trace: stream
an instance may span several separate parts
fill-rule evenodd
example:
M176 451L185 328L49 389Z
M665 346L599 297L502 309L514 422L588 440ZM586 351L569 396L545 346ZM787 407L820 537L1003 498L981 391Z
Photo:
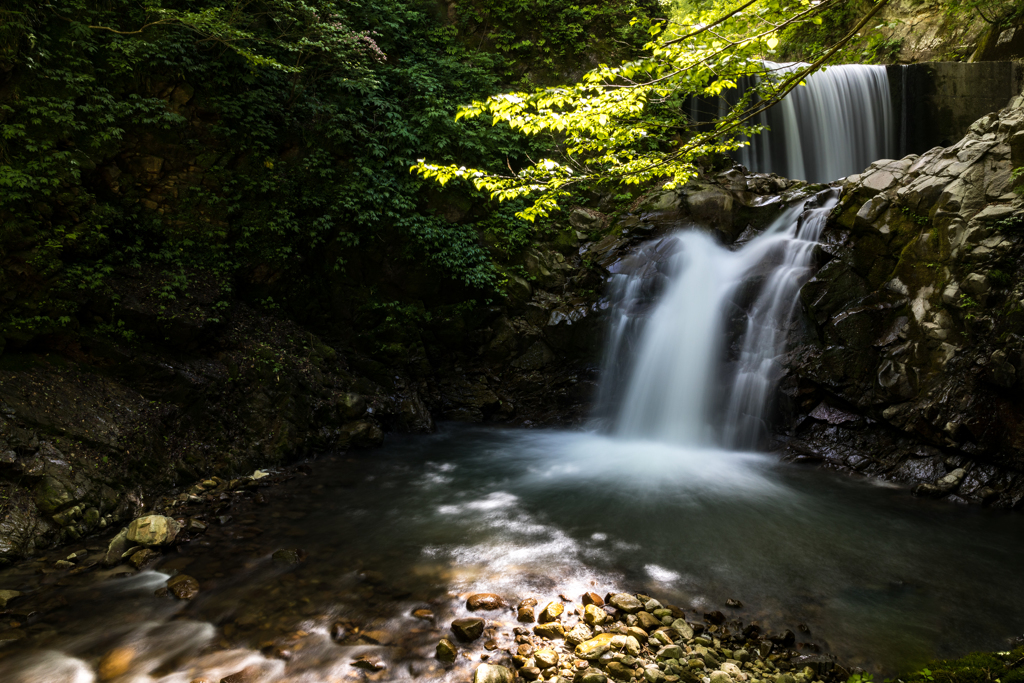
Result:
M776 462L771 456L709 449L690 449L584 432L512 430L446 425L432 437L390 437L384 448L358 457L328 456L313 462L311 472L252 494L235 493L228 521L162 558L152 569L126 577L123 567L73 576L53 570L51 557L0 572L0 585L31 593L19 612L2 617L19 623L20 638L1 649L0 680L90 682L112 652L133 652L124 681L188 682L202 675L213 681L248 666L260 671L259 681L320 681L435 677L462 681L484 650L479 645L447 673L433 660L434 647L454 617L466 616L465 595L477 592L497 592L512 606L521 598L554 599L621 589L648 593L680 606L694 622L711 609L774 631L793 629L800 650L833 652L845 663L888 673L918 665L927 658L1002 647L1024 629L1024 596L1018 588L1024 549L1009 541L1024 534L1024 520L1014 514L915 499L902 488ZM202 590L190 603L153 594L176 571L198 578ZM487 614L490 635L499 648L511 644L514 611ZM281 548L302 550L297 565L272 558ZM385 668L371 673L353 664L368 655ZM430 609L433 620L415 619L415 609ZM743 602L742 609L724 606L729 598Z

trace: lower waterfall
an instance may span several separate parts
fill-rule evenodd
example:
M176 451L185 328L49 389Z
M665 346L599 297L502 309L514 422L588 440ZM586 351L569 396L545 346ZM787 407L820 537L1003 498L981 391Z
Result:
M813 251L828 215L838 200L838 189L829 189L784 211L764 232L733 250L719 244L708 234L697 229L680 232L640 251L640 266L614 276L612 284L612 325L605 363L603 394L605 402L618 398L612 431L621 436L704 447L755 448L764 439L772 395L779 375L778 359L785 351L799 289L809 276ZM727 359L731 328L738 332L735 358ZM664 290L652 305L659 288Z

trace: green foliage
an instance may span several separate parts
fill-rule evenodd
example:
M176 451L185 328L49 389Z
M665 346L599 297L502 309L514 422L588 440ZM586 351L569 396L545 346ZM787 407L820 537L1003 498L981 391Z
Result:
M673 21L632 22L645 25L652 39L645 47L646 55L614 67L603 64L585 74L577 84L501 94L462 107L456 118L473 120L484 117L529 137L552 139L557 143L552 154L517 167L508 164L509 173L419 160L412 170L443 185L454 179L464 180L501 202L535 195L534 202L518 215L531 221L549 214L563 204L573 189L608 181L633 186L662 180L667 188L681 185L697 174L699 160L721 156L747 144L746 138L762 130L754 117L784 96L837 53L840 45L826 47L813 64L787 70L765 61L774 55L779 33L791 27L819 21L819 13L839 0L811 4L809 0L754 0L682 7ZM685 113L690 97L721 98L745 79L752 84L726 114L709 125L691 121Z
M76 325L75 314L87 298L100 293L116 304L120 295L110 287L116 278L142 278L157 285L149 295L163 317L185 316L194 297L226 301L251 290L251 298L287 308L291 300L323 295L339 277L357 281L385 277L373 264L388 263L426 269L470 299L494 297L504 276L497 263L527 245L536 232L505 211L489 212L487 200L465 190L437 200L433 185L407 171L417 158L464 159L491 172L545 153L546 141L527 141L485 119L457 125L453 117L461 104L498 92L523 56L537 54L540 65L581 60L595 32L612 41L627 38L621 11L642 14L645 2L582 0L574 5L503 2L461 6L455 25L446 24L430 0L166 0L161 3L10 0L0 11L0 63L10 76L0 95L0 256L7 256L0 284L16 296L0 299L0 336L23 338ZM124 338L123 324L112 318L97 331ZM501 248L490 250L480 235L494 235ZM164 166L146 166L146 158L159 156ZM512 38L522 32L531 44ZM450 216L453 204L466 206Z
M1012 283L1013 279L1011 274L999 269L993 269L988 273L988 277L997 285L1004 288L1008 286Z
M1024 648L1018 647L1012 651L1000 652L975 652L958 659L929 662L928 667L900 678L907 683L1021 683L1024 679Z

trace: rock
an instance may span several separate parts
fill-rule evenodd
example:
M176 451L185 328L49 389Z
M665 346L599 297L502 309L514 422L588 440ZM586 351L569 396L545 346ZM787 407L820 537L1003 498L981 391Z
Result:
M622 681L629 681L633 676L633 671L619 662L613 661L606 666L606 672L616 679Z
M648 631L655 630L663 625L660 619L646 611L639 611L636 615L640 627Z
M551 640L565 637L565 630L561 623L555 622L547 622L549 623L539 624L533 628L533 632L540 637Z
M582 659L590 660L599 658L603 654L611 649L622 649L625 645L625 636L617 634L602 633L576 646L575 650L575 654Z
M0 607L5 607L9 601L22 595L22 593L18 591L12 590L0 590Z
M535 666L525 666L519 670L519 676L526 680L538 680L541 676L541 669Z
M666 630L662 629L663 630L658 630L650 634L649 643L653 648L658 643L665 645L669 645L673 644L673 639Z
M517 607L517 620L524 623L529 623L534 621L534 608L537 604L536 600L532 598L528 598L521 601Z
M279 564L299 564L301 560L298 550L288 549L278 549L271 556L274 563Z
M639 611L644 607L635 596L629 594L621 593L612 595L609 601L609 604L627 613L634 613Z
M381 671L387 668L384 662L369 655L361 655L360 657L354 660L352 664L354 667L369 671Z
M971 294L977 297L984 297L990 292L991 286L989 279L986 275L977 273L970 273L962 283L961 288Z
M715 625L719 625L724 623L726 619L724 615L719 611L715 610L704 614L704 618L707 622Z
M101 659L98 668L99 680L106 681L122 676L128 672L132 663L136 657L136 651L129 647L121 647L110 651Z
M715 670L710 675L710 679L711 683L732 683L732 679L730 675L726 672L719 670Z
M574 626L570 631L565 634L565 639L567 643L574 646L591 639L594 635L591 629L585 624L587 623L581 621Z
M157 552L148 548L143 548L130 555L128 562L135 568L140 570L151 563L156 561L160 557L160 553Z
M343 420L354 420L363 416L366 412L366 402L364 398L358 394L354 393L346 393L339 396L337 404L338 412Z
M637 627L627 627L627 634L635 638L640 644L647 642L648 638L648 634L644 630Z
M477 639L482 635L485 623L483 619L477 618L465 618L454 620L451 625L451 629L455 634L458 639L464 642L470 642Z
M674 644L665 646L659 649L655 657L660 660L675 659L681 659L683 656L683 652L680 646Z
M428 621L432 621L434 618L434 614L431 610L427 609L417 609L412 612L412 616L416 618Z
M600 607L594 604L585 605L584 614L584 621L591 626L603 624L611 620L611 617Z
M507 605L504 600L498 595L491 593L482 593L471 595L467 600L466 607L471 611L491 611L503 608Z
M543 649L534 653L534 658L540 668L549 668L555 666L558 662L558 655L553 649Z
M607 679L605 675L598 671L585 670L577 675L574 679L574 683L606 683Z
M511 670L503 666L488 664L482 664L474 671L473 683L512 683L514 679L514 674Z
M147 546L158 546L167 545L173 542L181 528L178 522L172 518L159 515L148 515L132 521L127 530L127 541Z
M726 606L734 608L742 608L743 604L739 601L731 598L726 600Z
M693 628L683 619L677 619L672 622L671 629L678 634L681 639L688 640L694 637L694 633Z
M180 574L167 580L167 588L176 598L184 600L191 600L199 593L199 582L194 578L188 575Z
M262 677L262 669L256 665L252 665L221 679L221 683L258 683Z
M547 605L538 616L537 620L540 623L548 623L558 620L564 612L564 605L557 602L552 602Z
M581 597L581 601L583 605L595 605L600 607L604 605L604 600L600 596L595 593L591 592L587 592Z
M647 683L666 683L666 675L659 668L651 666L645 669L644 672L644 678Z

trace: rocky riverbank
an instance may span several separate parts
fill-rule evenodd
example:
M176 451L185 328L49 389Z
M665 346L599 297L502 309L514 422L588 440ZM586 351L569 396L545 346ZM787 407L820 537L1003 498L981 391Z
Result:
M590 591L575 599L564 595L535 612L539 601L530 597L519 602L514 611L521 625L513 628L514 644L502 652L492 638L483 645L490 652L479 655L485 662L474 671L474 683L510 683L516 678L560 682L603 683L610 681L661 683L730 683L741 682L810 683L814 681L845 681L851 674L828 656L800 654L794 649L795 637L791 631L768 635L755 623L746 626L717 610L688 621L683 611L644 594L610 593L602 597ZM452 621L451 629L462 648L472 651L489 626L487 621L479 616ZM501 597L493 594L470 595L465 606L472 611L504 611L507 606ZM437 659L454 664L460 649L447 637L437 644ZM737 601L729 600L729 607L742 607Z

